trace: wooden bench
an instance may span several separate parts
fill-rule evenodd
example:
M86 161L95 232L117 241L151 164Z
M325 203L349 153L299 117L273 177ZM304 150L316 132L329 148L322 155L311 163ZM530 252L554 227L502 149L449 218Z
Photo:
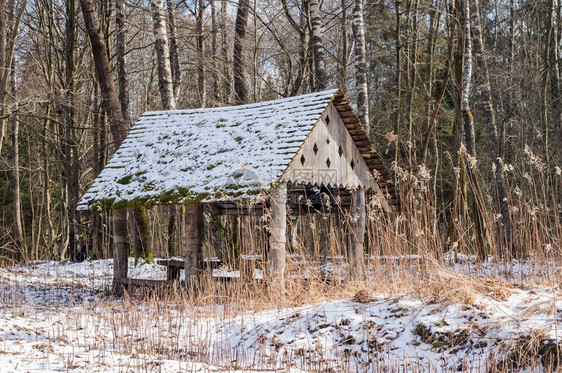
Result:
M167 266L167 281L174 281L178 279L180 274L180 270L184 269L185 265L185 260L177 258L172 258L168 259L163 259L157 260L157 265ZM207 259L204 259L204 267L209 270L212 270L220 267L223 263L217 258L211 258Z

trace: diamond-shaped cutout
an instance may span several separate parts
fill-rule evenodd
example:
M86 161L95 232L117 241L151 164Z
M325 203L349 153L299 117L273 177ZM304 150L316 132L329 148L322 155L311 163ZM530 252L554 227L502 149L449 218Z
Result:
M331 163L330 159L329 158L326 160L326 164L328 168L330 167Z
M314 154L316 155L318 152L318 147L316 143L315 143L313 147Z
M325 119L326 125L329 125L330 121L329 115L328 117L327 115Z
M304 155L301 155L300 161L301 165L304 165L305 161L305 159Z
M330 138L326 139L326 144L330 144L330 139L328 139Z
M354 161L352 159L350 165L352 169L354 169L355 165Z
M341 146L340 146L338 150L338 153L340 157L343 155L343 150Z

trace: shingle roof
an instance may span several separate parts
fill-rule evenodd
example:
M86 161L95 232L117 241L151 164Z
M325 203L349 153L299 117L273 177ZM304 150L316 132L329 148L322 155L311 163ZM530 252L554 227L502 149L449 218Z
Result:
M268 189L278 180L329 103L333 101L349 129L356 131L354 139L363 147L369 141L343 95L337 89L271 101L239 106L203 109L147 112L137 122L122 145L115 153L80 202L78 208L84 210L97 206L113 208L138 204L149 205L195 201L208 202L249 198L258 194L261 189ZM382 181L386 181L388 175L376 152L369 146L372 151L365 150L369 167L381 174ZM246 170L252 170L252 180L259 178L260 184L249 182L234 182ZM353 114L354 121L350 120L349 113Z

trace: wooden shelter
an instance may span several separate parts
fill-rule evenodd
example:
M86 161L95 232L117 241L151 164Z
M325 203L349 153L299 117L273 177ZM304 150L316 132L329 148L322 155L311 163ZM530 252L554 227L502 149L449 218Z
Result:
M185 264L186 277L197 274L200 269L203 219L202 205L211 205L216 214L269 213L270 229L269 245L270 277L283 279L286 250L287 213L298 214L304 212L302 195L318 194L318 188L326 189L341 200L343 205L357 215L353 245L358 264L363 254L363 240L365 229L365 194L379 199L382 210L390 211L398 202L387 171L381 159L342 92L337 89L294 97L240 106L202 109L147 112L137 122L122 145L116 152L79 203L79 209L86 210L99 208L116 210L139 205L148 206L167 204L183 204L188 214L187 232L188 240ZM115 278L126 277L127 270L115 268ZM119 262L126 266L123 253L115 252ZM124 224L122 214L116 214L115 224ZM115 237L115 243L123 242L124 238Z

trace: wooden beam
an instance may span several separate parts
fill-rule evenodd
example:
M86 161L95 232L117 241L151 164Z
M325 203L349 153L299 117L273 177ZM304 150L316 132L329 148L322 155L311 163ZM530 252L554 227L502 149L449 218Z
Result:
M370 142L365 138L364 140L363 137L359 137L361 138L354 139L357 146L370 146Z
M352 276L361 276L364 272L364 238L366 226L365 192L363 188L352 190L352 206L351 208L352 220L351 246L349 254L351 261Z
M340 116L343 118L356 118L355 114L353 112L349 111L350 112L340 112Z
M350 129L359 128L359 126L358 122L355 118L351 117L345 117L347 118L342 118L342 120L347 128Z
M127 214L126 209L118 209L113 212L114 234L113 274L113 279L112 288L114 295L121 296L124 292L124 287L123 283L127 280L128 274L128 249Z
M187 280L200 274L203 268L203 259L202 250L204 231L204 209L202 204L192 204L185 207L185 216L186 222L185 226L186 236L186 245L185 268L184 266L186 280Z
M270 196L270 204L271 210L270 223L269 256L269 275L273 286L280 291L284 291L284 281L286 262L286 240L287 218L287 187L286 183L282 183L274 188Z

